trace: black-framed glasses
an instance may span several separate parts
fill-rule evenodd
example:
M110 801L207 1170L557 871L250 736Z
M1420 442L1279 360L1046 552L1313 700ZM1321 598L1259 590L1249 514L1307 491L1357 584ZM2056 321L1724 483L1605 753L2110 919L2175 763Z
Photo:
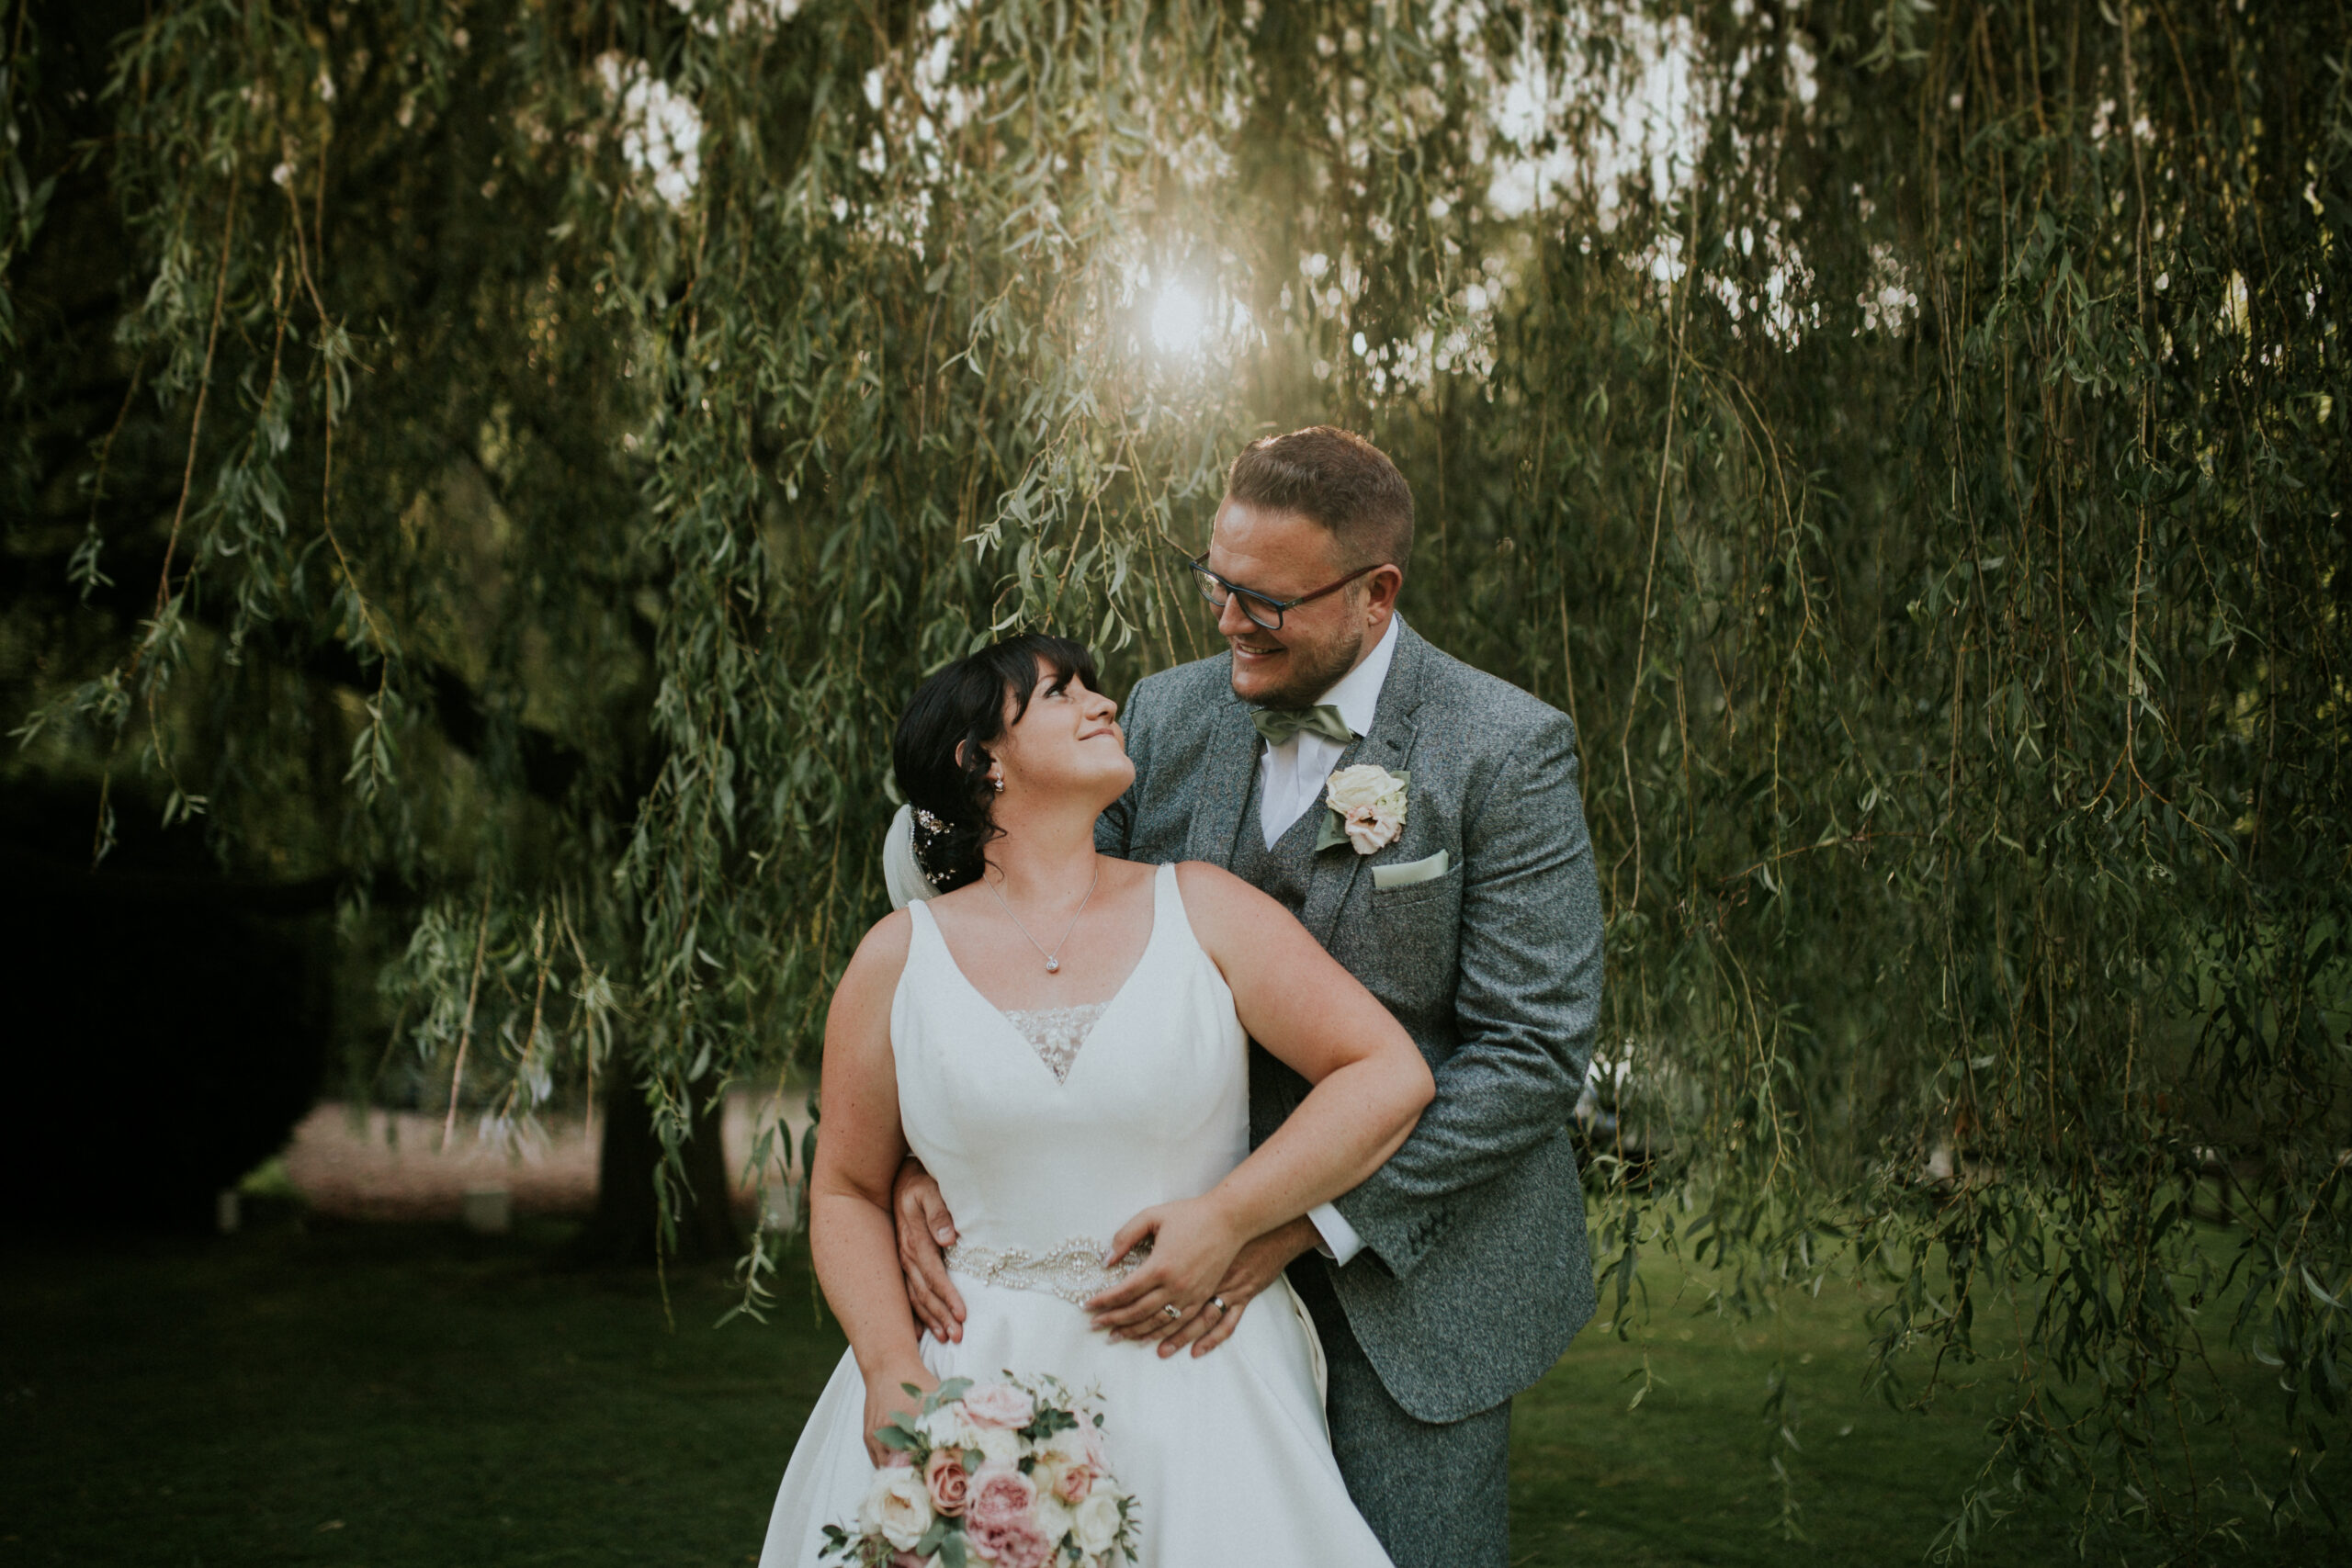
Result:
M1233 582L1205 567L1205 551L1202 556L1186 558L1205 600L1221 613L1230 600L1238 598L1246 617L1264 630L1278 631L1282 629L1285 611L1333 593L1354 581L1390 563L1377 562L1360 569L1321 588L1288 600L1277 599Z

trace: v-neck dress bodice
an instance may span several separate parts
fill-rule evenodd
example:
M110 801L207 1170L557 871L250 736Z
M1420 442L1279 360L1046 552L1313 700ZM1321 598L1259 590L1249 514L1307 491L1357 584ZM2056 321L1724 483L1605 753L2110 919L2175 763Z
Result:
M1232 1337L1209 1355L1160 1358L1151 1346L1114 1342L1091 1327L1081 1303L1120 1277L1100 1264L1111 1236L1144 1208L1207 1192L1249 1155L1247 1039L1223 976L1194 936L1170 865L1155 872L1153 931L1136 965L1060 1071L959 969L927 908L910 905L913 931L889 1020L901 1124L907 1143L938 1181L960 1235L947 1263L967 1309L960 1342L920 1341L923 1362L939 1378L1049 1374L1073 1388L1101 1390L1111 1469L1142 1504L1141 1568L1221 1568L1250 1562L1376 1568L1389 1561L1347 1495L1323 1423L1320 1352L1309 1318L1285 1280L1249 1304ZM852 1524L873 1473L863 1442L865 1386L853 1355L845 1355L803 1430L779 1491L760 1568L817 1568L826 1524Z
M966 1250L1039 1256L1082 1242L1101 1250L1123 1224L1145 1207L1208 1190L1248 1155L1246 1039L1224 978L1193 936L1170 865L1154 873L1154 929L1138 960L1059 1078L1012 1021L993 1007L958 967L927 907L910 906L915 930L890 1016L901 1124L909 1145L938 1181Z

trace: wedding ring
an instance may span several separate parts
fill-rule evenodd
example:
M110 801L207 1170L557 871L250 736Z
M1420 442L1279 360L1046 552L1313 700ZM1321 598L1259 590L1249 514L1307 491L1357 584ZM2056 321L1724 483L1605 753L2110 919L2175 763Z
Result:
M1183 1309L1176 1303L1170 1303L1163 1305L1161 1312L1163 1315L1172 1321L1182 1318Z
M1212 1296L1208 1303L1221 1313L1227 1311L1228 1307L1223 1297L1219 1294Z

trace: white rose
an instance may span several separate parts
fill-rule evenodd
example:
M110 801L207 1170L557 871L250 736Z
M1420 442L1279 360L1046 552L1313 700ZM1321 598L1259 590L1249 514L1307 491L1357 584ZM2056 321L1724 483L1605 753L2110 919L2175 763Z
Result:
M1344 833L1358 854L1369 855L1395 841L1403 829L1408 809L1406 781L1374 764L1357 764L1332 773L1327 789L1326 803L1339 815Z
M933 1448L966 1449L978 1446L973 1435L975 1427L964 1418L960 1404L950 1403L922 1418L921 1428Z
M877 1472L876 1481L860 1507L860 1528L865 1534L880 1533L896 1550L910 1551L933 1524L933 1511L922 1474L911 1469L898 1467Z
M1329 776L1327 792L1327 803L1344 817L1356 809L1370 808L1392 804L1400 822L1404 814L1405 786L1385 769L1375 764L1363 763L1338 770Z
M1042 1490L1033 1509L1033 1518L1038 1532L1057 1548L1065 1538L1075 1527L1075 1518L1071 1509Z
M1057 1432L1037 1444L1035 1451L1040 1460L1049 1460L1063 1467L1090 1456L1085 1435L1079 1427L1069 1427Z
M974 1426L966 1432L967 1446L978 1449L983 1456L983 1462L1015 1466L1022 1456L1023 1443L1017 1433L1008 1427Z
M1114 1543L1121 1525L1121 1517L1116 1497L1106 1488L1093 1493L1080 1502L1072 1512L1073 1527L1082 1551L1091 1554L1107 1551Z

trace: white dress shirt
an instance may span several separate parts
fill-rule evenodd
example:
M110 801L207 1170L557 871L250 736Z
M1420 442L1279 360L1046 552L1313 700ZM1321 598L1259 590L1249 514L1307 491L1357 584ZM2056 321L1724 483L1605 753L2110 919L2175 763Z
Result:
M1266 848L1271 850L1303 814L1320 802L1327 781L1346 748L1322 736L1303 730L1279 747L1261 745L1261 823ZM1394 614L1374 649L1312 705L1336 706L1348 728L1359 738L1370 732L1381 690L1393 660L1400 618Z
M1280 746L1261 745L1261 824L1265 845L1270 851L1300 817L1320 802L1329 777L1346 748L1317 733L1302 731ZM1336 707L1347 727L1359 738L1369 733L1383 684L1393 660L1401 617L1393 614L1380 640L1370 653L1316 702ZM1312 1209L1307 1216L1321 1238L1323 1254L1344 1266L1362 1249L1361 1236L1331 1203Z

